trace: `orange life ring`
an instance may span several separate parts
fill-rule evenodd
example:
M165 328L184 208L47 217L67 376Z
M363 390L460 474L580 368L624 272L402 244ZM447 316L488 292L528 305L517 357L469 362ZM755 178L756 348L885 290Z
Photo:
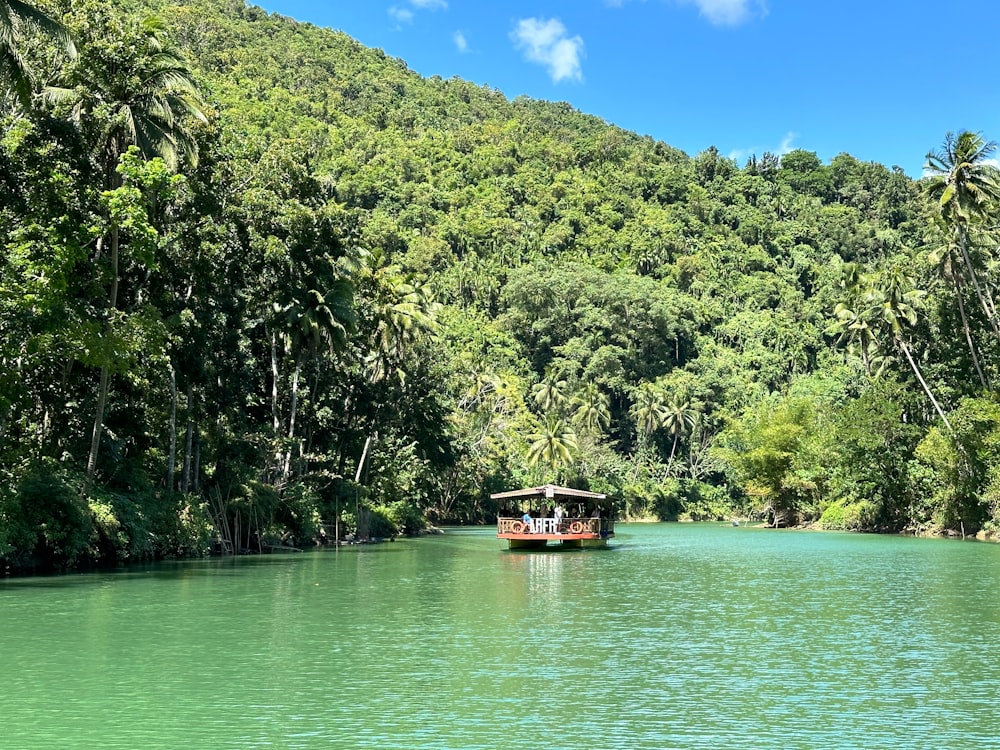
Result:
M577 534L581 533L583 530L583 524L578 521L573 521L569 528L570 533Z
M525 528L525 524L520 521L515 521L511 524L510 531L512 533L519 534L524 532Z

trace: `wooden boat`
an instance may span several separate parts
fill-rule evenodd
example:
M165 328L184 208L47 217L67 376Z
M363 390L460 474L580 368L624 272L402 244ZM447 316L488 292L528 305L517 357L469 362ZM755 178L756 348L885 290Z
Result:
M609 539L614 537L613 509L604 494L547 484L542 486L496 493L489 496L501 505L497 523L497 538L507 540L509 549L527 548L544 548L552 544L567 547L606 547Z

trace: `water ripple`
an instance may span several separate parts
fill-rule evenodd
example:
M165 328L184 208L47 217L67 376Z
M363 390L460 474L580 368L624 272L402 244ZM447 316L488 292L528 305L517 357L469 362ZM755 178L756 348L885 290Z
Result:
M297 748L652 748L899 749L1000 748L994 727L1000 687L1000 547L928 540L768 531L705 525L623 526L616 550L520 554L503 550L488 529L366 548L236 561L206 561L151 567L135 575L66 577L56 585L10 581L0 584L0 669L3 748Z

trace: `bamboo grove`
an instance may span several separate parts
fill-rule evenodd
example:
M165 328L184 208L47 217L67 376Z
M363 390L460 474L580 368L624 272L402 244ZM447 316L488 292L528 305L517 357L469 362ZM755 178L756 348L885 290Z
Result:
M309 545L339 536L414 534L429 524L491 521L490 491L550 481L611 493L625 518L704 520L737 516L850 530L994 535L1000 527L1000 321L996 303L998 179L992 142L969 130L947 135L928 155L924 179L841 154L825 165L810 151L760 155L741 166L710 148L694 157L553 102L515 98L456 79L420 78L404 64L347 37L230 0L153 1L123 6L109 0L0 1L0 557L9 569L66 569L100 563Z

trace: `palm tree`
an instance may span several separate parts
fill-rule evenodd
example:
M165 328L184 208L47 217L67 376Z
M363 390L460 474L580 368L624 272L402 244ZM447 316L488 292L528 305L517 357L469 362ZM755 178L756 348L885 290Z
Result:
M193 120L206 121L200 99L187 62L166 41L162 21L148 17L136 31L106 19L108 39L91 39L67 78L68 87L46 89L46 100L57 106L70 105L69 114L87 136L104 177L106 189L113 190L123 184L117 169L124 154L134 146L147 159L158 155L173 168L183 161L193 164L197 162L197 148L189 123ZM107 309L112 312L118 307L120 237L118 225L108 216L108 235L97 240L97 258L107 245L111 279ZM101 368L98 398L87 468L88 482L95 472L107 398L110 361L105 361Z
M529 465L534 466L540 463L544 463L555 471L572 464L578 449L577 436L571 427L563 420L554 415L549 415L540 427L538 432L530 436L532 442L529 448L527 459Z
M406 358L420 337L434 334L437 329L437 313L441 308L428 285L416 285L402 275L398 268L390 266L379 270L374 274L376 305L375 313L376 325L374 346L369 358L371 380L379 381L394 373L402 383L407 375L403 368Z
M437 314L442 305L436 301L428 284L418 285L403 275L398 266L382 265L382 254L376 251L367 256L367 268L375 270L364 276L359 285L365 287L362 296L372 302L364 317L369 326L364 329L370 337L365 342L367 349L364 354L364 376L369 384L384 383L394 375L401 388L407 387L410 364L419 344L435 336L438 329ZM393 405L380 400L364 417L364 428L369 433L365 444L370 444L377 436L382 413Z
M289 445L295 438L300 372L308 357L313 356L325 345L331 355L346 348L349 334L356 330L356 318L354 306L354 284L349 278L337 278L328 281L325 293L313 288L305 288L299 297L282 306L276 304L276 312L283 318L284 328L289 347L294 353L294 365L288 433ZM290 473L291 459L291 446L285 451L283 477L286 481Z
M873 319L877 314L872 307L867 296L871 281L864 273L859 263L843 263L840 267L841 280L840 285L844 292L846 298L836 304L833 311L834 320L826 330L827 334L835 336L837 345L846 345L848 353L860 355L867 376L872 376L876 363L880 365L873 374L879 374L887 361L881 354L880 345Z
M937 200L940 213L950 224L968 224L982 217L984 211L991 203L1000 199L1000 170L992 163L991 158L998 145L994 142L984 140L981 135L967 131L963 131L956 135L950 132L946 134L944 146L940 151L927 153L925 168L932 176L926 187L928 196Z
M928 261L935 266L939 275L943 278L951 282L958 308L964 336L982 388L989 388L989 381L980 360L979 352L976 345L966 309L965 300L966 294L962 262L960 258L956 258L957 243L947 240L942 242L928 254ZM944 224L939 216L935 224ZM989 321L992 327L994 321Z
M93 39L69 76L66 87L49 87L44 94L52 104L71 105L70 116L86 133L102 166L109 190L121 184L116 171L121 155L131 146L136 146L145 158L161 157L171 170L183 163L197 165L197 145L189 125L191 121L207 122L203 104L188 63L167 38L165 24L158 17L146 17L138 29L113 28L108 31L118 36L102 44Z
M998 146L994 141L987 142L978 134L963 130L957 135L949 132L940 151L928 153L925 171L931 175L926 186L926 193L934 202L934 210L949 234L945 245L947 253L956 252L961 258L965 273L996 335L1000 338L1000 322L990 286L983 269L981 259L974 255L973 229L987 218L1000 199L1000 172L991 159ZM963 324L967 325L963 310Z
M573 414L573 420L584 432L592 434L599 433L610 425L610 416L609 399L594 382L589 382L584 387L573 399L576 408Z
M560 409L567 400L566 394L567 382L559 379L552 373L548 373L543 380L532 387L532 395L536 404L544 413L554 409Z
M0 0L0 90L6 89L13 92L24 107L30 106L32 87L31 75L19 50L20 41L25 30L31 29L41 32L60 44L69 57L75 57L76 49L67 29L61 24L33 6L21 0Z
M837 335L839 344L847 343L849 350L859 350L868 375L872 375L872 368L878 359L886 360L880 355L882 339L889 339L904 356L919 383L948 430L952 432L951 424L922 374L911 347L909 329L918 322L918 307L926 292L916 289L914 279L898 268L890 268L877 273L859 274L852 267L846 275L845 290L849 299L837 304L834 310L835 320L827 329L828 333ZM881 367L874 374L879 374Z
M663 425L673 437L673 442L668 463L673 461L680 435L690 430L694 426L696 419L696 414L690 405L690 401L678 402L676 397L665 407Z
M640 385L636 395L636 401L631 410L631 414L636 422L641 441L645 441L656 430L663 426L667 415L663 392L652 383L647 382Z
M826 332L836 336L837 345L846 345L847 352L860 355L867 376L872 376L876 362L884 366L886 359L880 355L879 341L871 323L872 311L857 298L853 303L838 302L833 310L835 319ZM878 374L881 370L880 366L873 374Z
M866 298L879 313L883 325L896 345L903 354L928 398L950 433L954 432L946 415L923 376L910 347L907 329L915 325L918 319L917 307L925 292L916 288L913 279L898 269L890 269L875 278Z

